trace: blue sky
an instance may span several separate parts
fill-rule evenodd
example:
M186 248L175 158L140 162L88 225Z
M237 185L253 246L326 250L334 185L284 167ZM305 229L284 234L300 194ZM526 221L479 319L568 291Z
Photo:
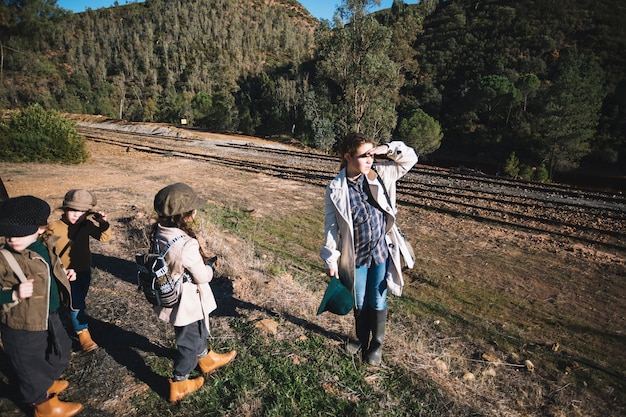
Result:
M326 19L331 20L336 9L341 0L298 0L315 17L319 19ZM86 8L97 9L103 7L111 7L116 0L57 0L57 6L70 10L74 12L83 12ZM371 12L382 8L390 8L393 0L381 0L381 4L380 8L372 9ZM136 0L118 0L119 5L137 2ZM404 0L408 4L414 4L418 2L417 0Z

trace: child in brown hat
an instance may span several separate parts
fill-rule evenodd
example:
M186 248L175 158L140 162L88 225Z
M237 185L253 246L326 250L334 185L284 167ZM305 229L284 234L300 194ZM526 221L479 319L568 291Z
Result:
M73 270L64 270L54 247L55 238L46 234L46 223L51 210L47 202L32 196L22 196L6 200L0 208L0 236L5 236L5 244L0 247L0 326L3 347L16 373L21 397L26 404L34 406L35 417L52 416L74 416L84 408L81 404L60 401L57 395L68 387L69 383L59 378L68 365L71 348L71 341L61 322L58 311L61 304L71 309L70 281L75 280L76 276Z
M73 307L76 309L70 312L73 328L77 335L83 352L92 351L98 347L91 337L85 313L87 295L91 281L91 273L92 257L89 243L91 237L102 242L108 242L111 238L110 225L104 212L100 211L94 211L97 201L92 193L83 189L73 189L66 193L61 208L63 212L61 219L51 222L48 226L51 233L59 238L56 242L56 248L61 258L63 265L76 271L77 279L71 283Z
M151 234L151 240L154 244L154 250L158 253L169 245L165 258L173 277L186 275L181 285L179 303L172 308L155 307L155 311L160 319L174 325L177 349L172 377L169 381L170 385L169 401L174 403L200 388L204 382L204 377L189 379L190 373L198 366L203 373L208 374L229 363L235 358L236 354L234 350L224 354L219 354L207 348L207 339L209 335L209 314L216 309L216 302L209 283L213 277L213 270L201 248L191 225L196 217L197 209L205 205L206 201L200 198L191 187L183 183L176 183L161 189L154 198L154 208L158 215L157 221L154 225Z

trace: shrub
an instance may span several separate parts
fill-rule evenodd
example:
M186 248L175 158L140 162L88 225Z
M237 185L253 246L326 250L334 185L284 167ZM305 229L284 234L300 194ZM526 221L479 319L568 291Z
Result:
M550 182L550 178L549 173L544 163L541 166L534 171L533 176L533 180L537 182L544 183L548 183Z
M0 122L0 160L10 162L54 162L78 164L87 161L88 153L85 146L84 138L77 133L73 122L63 117L56 111L43 109L38 103L12 115L8 122Z
M518 178L520 170L520 162L514 152L512 152L509 157L506 161L503 170L505 174L509 177L514 178Z
M519 172L519 177L523 179L528 181L532 180L533 175L533 171L532 167L527 165L522 165Z

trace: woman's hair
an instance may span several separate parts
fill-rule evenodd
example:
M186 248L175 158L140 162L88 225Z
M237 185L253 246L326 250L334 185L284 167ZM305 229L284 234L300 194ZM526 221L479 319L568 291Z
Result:
M190 218L192 211L184 213L166 217L162 216L159 216L154 224L152 225L150 233L150 242L154 242L155 237L158 229L158 225L165 227L174 227L180 229L185 233L192 238L197 238L196 233L191 226L191 222L187 221L186 219ZM205 253L201 245L200 248L200 253L204 261L209 258Z
M366 143L372 143L370 144L375 145L374 141L362 133L354 132L347 134L344 138L340 144L339 149L340 154L342 158L341 167L343 169L346 165L345 154L354 155L360 146Z

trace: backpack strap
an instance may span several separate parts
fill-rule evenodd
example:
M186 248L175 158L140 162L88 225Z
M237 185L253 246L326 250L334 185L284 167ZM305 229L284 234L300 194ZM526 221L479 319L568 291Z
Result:
M6 259L9 265L13 270L18 277L21 283L27 282L27 279L21 268L17 262L15 258L11 252L6 249L1 249L0 251L2 254Z
M164 258L166 256L165 255L174 244L175 243L188 235L184 234L176 237L169 241L163 250L159 252L158 249L158 241L159 240L155 239L155 252L158 252L160 257ZM183 279L183 281L191 281L191 277L186 269L184 269L183 273L181 276Z
M175 243L179 240L187 236L187 235L183 234L176 237L168 242L165 247L162 251L158 251L158 242L155 238L155 252L158 252L161 257L164 257L171 247Z
M71 238L70 236L66 244L59 253L58 257L62 257L67 250L72 246L74 242L83 232L86 228L85 223L86 218L78 227L78 228Z

